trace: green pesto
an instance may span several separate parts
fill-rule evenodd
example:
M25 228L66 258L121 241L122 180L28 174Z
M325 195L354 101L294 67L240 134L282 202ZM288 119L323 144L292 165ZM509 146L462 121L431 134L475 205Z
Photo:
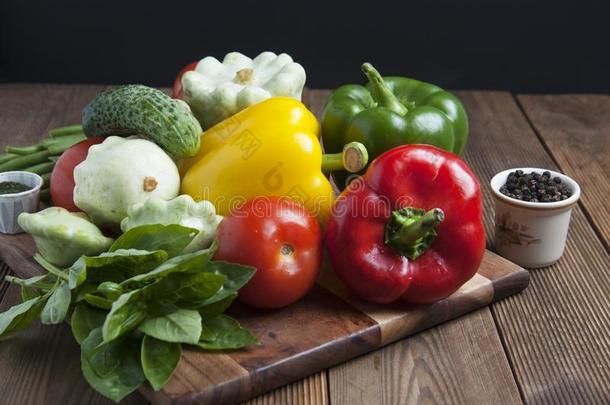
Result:
M21 183L9 181L6 182L0 182L0 195L20 193L31 189L32 188Z

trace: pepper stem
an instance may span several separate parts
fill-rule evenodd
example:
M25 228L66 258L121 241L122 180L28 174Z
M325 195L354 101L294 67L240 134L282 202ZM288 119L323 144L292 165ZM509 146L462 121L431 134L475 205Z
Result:
M443 211L439 208L435 208L428 211L416 208L403 208L392 212L391 216L386 225L385 234L385 243L401 254L407 257L412 261L420 257L436 238L437 234L435 227L443 221L444 217Z
M350 142L343 147L343 151L341 153L329 154L323 154L321 168L322 172L327 173L334 171L338 171L345 170L352 173L358 172L365 168L368 161L368 153L365 146L361 143L357 142Z
M377 104L379 106L385 107L401 115L405 115L408 111L407 107L402 104L389 88L380 74L370 63L367 62L362 64L361 68L363 72L367 77L369 81L371 96Z

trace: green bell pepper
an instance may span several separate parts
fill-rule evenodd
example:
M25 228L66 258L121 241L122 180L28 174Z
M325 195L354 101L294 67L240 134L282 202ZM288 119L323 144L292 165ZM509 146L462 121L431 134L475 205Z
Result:
M370 81L366 86L356 85L344 85L335 90L331 95L323 112L322 125L322 135L326 153L340 152L345 144L354 141L362 143L366 146L371 161L380 154L394 147L405 144L423 143L436 146L459 155L465 147L468 134L468 120L464 107L457 97L435 85L403 77L382 77L370 63L363 63L362 70ZM348 172L333 172L338 187L342 190L348 179Z

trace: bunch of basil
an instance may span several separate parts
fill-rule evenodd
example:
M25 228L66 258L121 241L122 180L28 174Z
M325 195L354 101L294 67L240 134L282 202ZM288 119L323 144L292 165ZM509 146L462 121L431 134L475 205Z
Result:
M254 274L255 268L224 262L211 260L216 247L182 255L183 250L199 231L178 225L144 225L130 230L117 239L107 252L95 257L81 256L69 269L60 269L47 262L42 256L36 254L35 259L49 273L26 280L7 276L8 281L20 285L23 302L0 314L0 337L7 336L24 328L39 317L43 324L59 324L69 317L73 334L81 348L81 365L83 374L91 386L103 395L118 401L136 389L147 379L155 390L159 390L169 380L181 357L181 344L189 344L205 349L235 349L256 342L256 338L230 317L222 314L236 297L238 291Z

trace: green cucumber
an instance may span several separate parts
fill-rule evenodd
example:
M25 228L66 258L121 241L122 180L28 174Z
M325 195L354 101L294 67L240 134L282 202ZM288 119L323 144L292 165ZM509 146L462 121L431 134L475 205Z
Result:
M190 110L187 104L180 100L172 99L161 91L141 85L127 85L105 91L92 100L83 111L83 130L87 136L119 136L140 135L156 143L174 158L183 158L194 156L199 149L200 144L201 126Z

